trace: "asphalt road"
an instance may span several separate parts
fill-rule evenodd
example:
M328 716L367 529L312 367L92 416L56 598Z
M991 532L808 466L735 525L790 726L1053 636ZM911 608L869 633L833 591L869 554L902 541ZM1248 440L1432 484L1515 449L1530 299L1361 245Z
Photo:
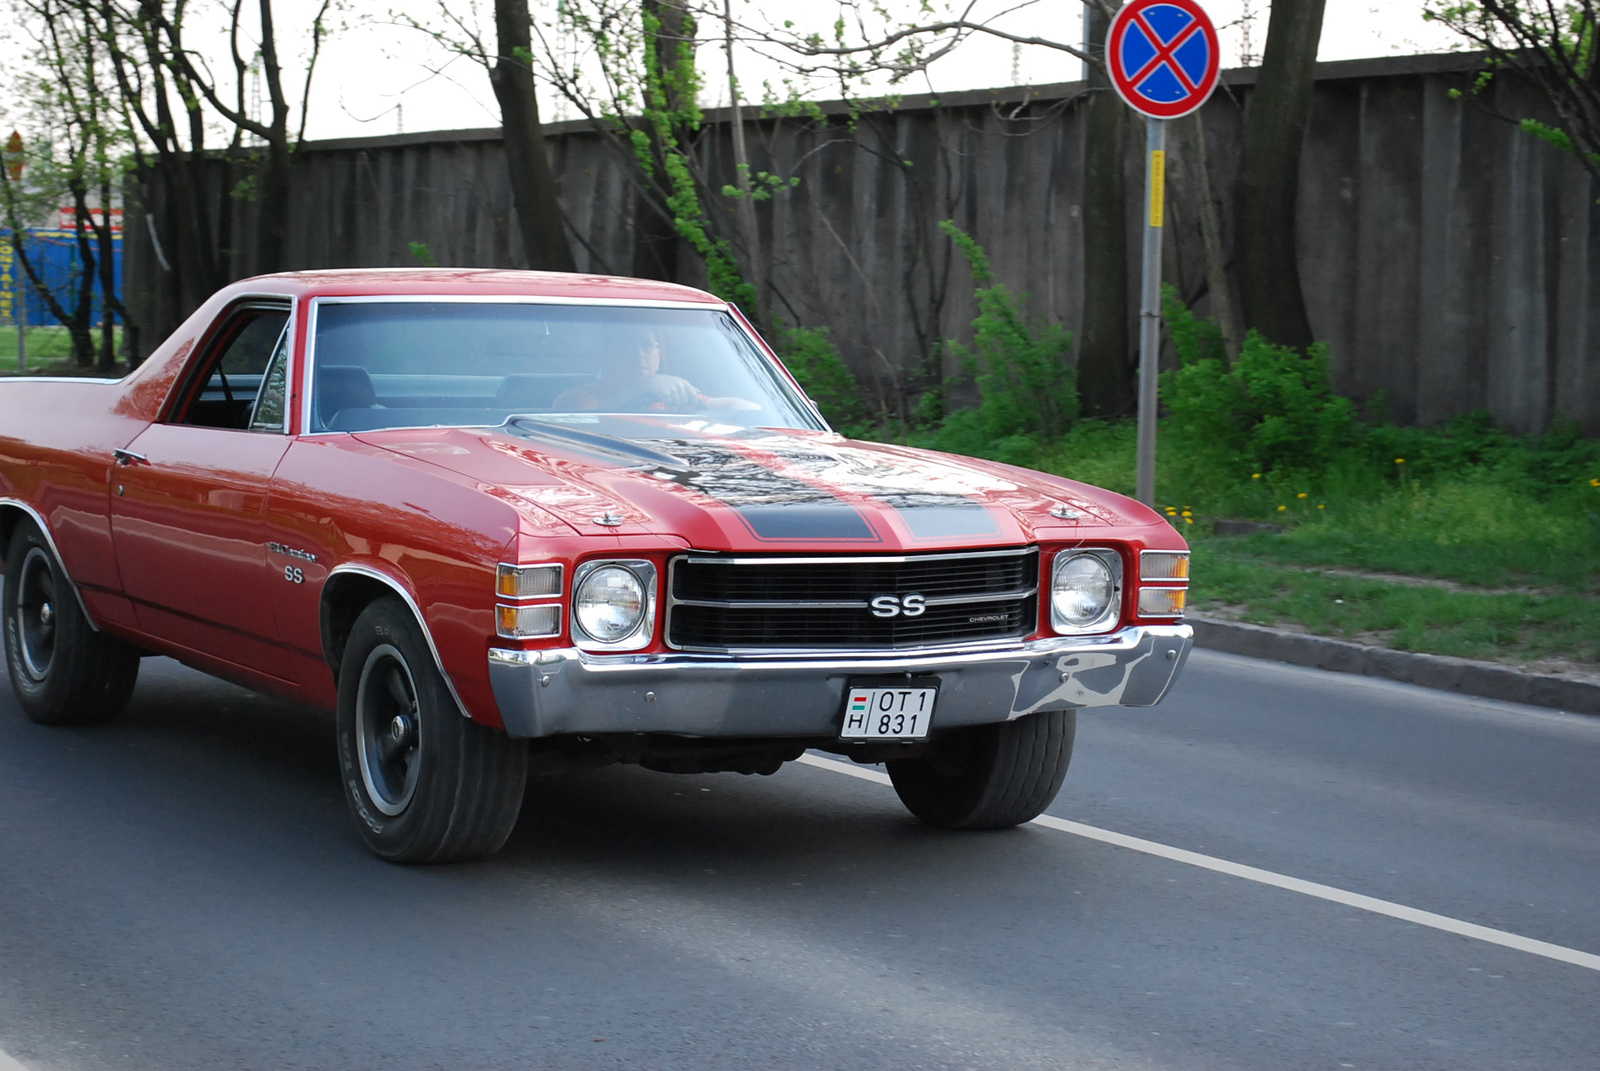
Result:
M27 724L0 682L0 1048L28 1069L337 1068L1114 1068L1575 1068L1600 1068L1600 971L1037 825L998 834L940 834L912 823L888 787L799 763L770 778L676 777L620 767L530 786L519 830L496 859L452 868L401 869L368 857L349 825L338 789L331 725L319 716L150 660L127 717L107 729L53 730ZM1083 713L1074 767L1051 815L1588 953L1600 953L1600 722L1200 652L1176 692L1158 709Z

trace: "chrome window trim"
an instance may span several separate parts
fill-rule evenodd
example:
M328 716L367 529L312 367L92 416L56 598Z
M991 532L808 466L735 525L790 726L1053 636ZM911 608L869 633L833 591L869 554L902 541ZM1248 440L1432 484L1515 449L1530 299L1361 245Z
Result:
M364 576L381 582L399 595L411 611L419 626L435 662L436 667L445 683L449 693L464 717L471 717L446 668L428 625L416 600L393 576L371 567L355 563L347 563L333 567L324 583L324 591L328 582L335 576L347 573Z
M0 507L16 507L28 516L35 524L43 535L58 568L70 587L91 630L99 633L100 627L88 610L79 588L67 570L51 531L43 516L32 506L20 500L11 498L0 498ZM69 377L65 377L62 381L74 381ZM1 554L10 548L0 548Z
M119 378L87 377L18 375L20 376L8 376L0 382L53 383L76 383L105 385L121 383L127 377Z
M651 644L655 637L657 608L661 583L659 572L654 562L645 559L629 558L595 558L581 563L574 567L570 601L568 605L569 633L573 644L579 650L590 653L623 653L643 650ZM607 566L620 566L632 572L640 579L646 595L646 606L639 626L629 635L618 641L608 643L592 638L582 627L577 618L577 593L583 581L589 574Z
M293 346L293 333L300 307L300 300L292 294L253 292L239 296L218 314L207 327L207 331L245 310L289 313L284 327L273 347L274 354L286 335L289 339L289 350L286 356L290 364L287 381L292 399L295 369ZM256 427L253 422L253 414L265 384L265 371L258 387L256 397L252 405L252 424L244 428L214 428L258 434L288 434L292 409L290 400L286 399L284 419L282 428ZM177 398L193 389L194 381L186 376L181 386L170 394L164 405L169 410L163 418L153 423L176 427L196 427L175 420L171 411L177 404ZM212 355L210 348L215 339L213 334L205 338L206 349L201 356L202 363ZM188 405L196 400L192 394L188 399ZM187 376L195 376L198 371L190 371Z
M322 304L399 304L432 303L570 306L718 311L729 317L738 332L744 336L764 361L776 360L770 348L761 340L728 303L683 300L563 297L523 295L384 295L318 296L311 298L306 315L306 327L300 383L303 387L300 405L301 436L354 435L351 431L313 430L312 397L316 363L315 351L319 309ZM787 376L779 374L774 377L782 382L782 389L800 401L801 407L817 419L819 428L809 430L833 431L814 402ZM415 425L409 427L496 427L500 424L476 425Z
M766 609L870 609L870 600L755 601L678 599L675 594L675 571L680 564L714 564L747 566L841 564L896 564L1024 556L1038 552L1043 560L1042 550L1037 544L1018 548L924 554L823 556L723 557L695 550L670 557L664 586L663 645L670 651L698 654L752 656L838 656L839 648L700 647L678 645L672 641L671 619L676 606ZM1016 645L1017 639L987 639L932 647L870 648L861 650L889 657L904 656L909 652L941 651L968 652ZM999 593L927 597L926 606L956 605L1020 600L1045 594L1036 579L1035 588Z
M290 420L293 413L292 403L295 367L293 348L293 342L299 304L298 299L291 297L288 318L274 346L251 409L252 419L246 430L253 433L287 435L289 430ZM279 348L284 346L283 359L287 366L285 374L285 394L282 419L278 426L256 424L255 415L259 410Z
M530 295L418 294L395 294L391 295L318 295L312 299L314 303L341 304L385 303L429 303L570 305L600 307L606 306L644 308L684 308L729 311L727 302L659 299L604 298Z

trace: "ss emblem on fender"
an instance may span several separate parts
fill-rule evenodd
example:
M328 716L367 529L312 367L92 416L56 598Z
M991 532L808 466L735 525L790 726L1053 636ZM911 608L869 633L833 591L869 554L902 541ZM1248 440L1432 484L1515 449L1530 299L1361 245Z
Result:
M304 581L303 569L292 566L286 566L284 570L284 578L288 581L295 584L302 584Z
M882 618L890 618L901 615L911 617L920 615L926 610L926 601L924 596L918 593L911 593L904 596L880 595L871 599L869 605L874 616Z

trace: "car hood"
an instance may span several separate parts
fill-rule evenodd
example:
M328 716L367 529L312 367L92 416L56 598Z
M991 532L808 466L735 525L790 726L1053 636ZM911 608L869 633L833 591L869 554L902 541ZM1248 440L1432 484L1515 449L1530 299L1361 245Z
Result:
M644 417L587 417L581 424L518 418L492 429L392 429L358 434L364 443L455 472L526 512L558 519L582 534L649 534L676 537L701 550L928 550L1014 545L1047 538L1088 538L1093 530L1162 523L1160 517L1136 501L1080 483L1010 466L911 448L854 441L829 433L725 427L702 421L679 423Z

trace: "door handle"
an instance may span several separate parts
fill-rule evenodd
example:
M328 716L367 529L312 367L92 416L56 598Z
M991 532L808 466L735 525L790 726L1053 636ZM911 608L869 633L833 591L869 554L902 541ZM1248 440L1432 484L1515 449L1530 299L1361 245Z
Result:
M149 464L147 456L128 450L119 448L113 450L113 456L116 462L125 467L138 463Z

